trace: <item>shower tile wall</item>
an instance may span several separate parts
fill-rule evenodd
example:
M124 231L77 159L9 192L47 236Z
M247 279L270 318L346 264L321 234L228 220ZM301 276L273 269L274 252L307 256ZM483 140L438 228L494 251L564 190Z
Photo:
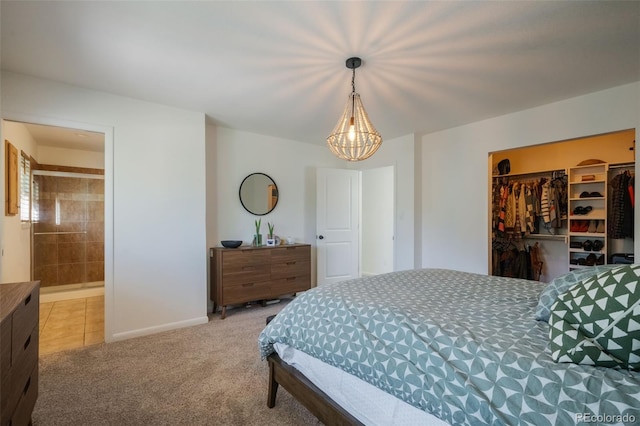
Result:
M41 287L98 281L104 281L104 180L100 179L34 175L34 200L33 253L34 279L41 280Z

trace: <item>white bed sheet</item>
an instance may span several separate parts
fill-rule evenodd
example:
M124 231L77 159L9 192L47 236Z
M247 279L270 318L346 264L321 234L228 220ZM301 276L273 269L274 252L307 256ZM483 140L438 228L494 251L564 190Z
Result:
M280 343L275 343L274 348L282 360L295 368L307 377L313 383L353 416L366 425L375 426L447 426L447 423L424 411L420 410L364 381L338 368L325 363L287 345Z

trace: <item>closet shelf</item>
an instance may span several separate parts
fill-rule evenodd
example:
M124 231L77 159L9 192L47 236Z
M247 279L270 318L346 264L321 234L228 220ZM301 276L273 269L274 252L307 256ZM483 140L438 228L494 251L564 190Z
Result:
M605 200L605 197L582 197L584 198L576 197L572 197L568 200L573 201L580 201L599 200Z
M534 239L553 240L557 240L562 241L566 239L567 235L561 234L530 234L526 235L523 235L522 239Z
M569 184L572 185L581 185L599 183L603 183L606 181L603 179L595 179L597 180L578 181L570 181Z
M517 173L497 175L492 175L492 178L500 178L521 177L534 177L536 176L545 177L556 172L564 172L564 174L567 174L567 169L553 169L551 170L535 171L533 172Z

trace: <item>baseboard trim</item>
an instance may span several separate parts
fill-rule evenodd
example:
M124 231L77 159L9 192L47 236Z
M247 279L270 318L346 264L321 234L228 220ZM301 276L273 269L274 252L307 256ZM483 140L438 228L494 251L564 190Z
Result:
M209 320L207 316L204 316L187 320L169 323L158 326L156 326L140 329L118 333L113 334L110 339L105 336L106 343L125 340L132 338L155 334L161 332L208 323Z

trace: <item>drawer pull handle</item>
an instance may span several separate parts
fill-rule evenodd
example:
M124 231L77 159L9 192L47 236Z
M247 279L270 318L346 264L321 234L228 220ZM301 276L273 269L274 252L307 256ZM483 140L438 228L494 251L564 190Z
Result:
M296 277L290 277L286 278L287 281L291 281L296 280Z
M246 283L241 285L244 287L247 287L252 286L255 284L253 283Z
M24 302L24 305L27 305L31 300L31 296L32 298L31 294L28 296L27 296Z
M293 261L291 262L287 262L287 265L294 265L298 262Z
M26 350L30 343L31 339L31 335L29 335L24 344L24 349Z
M27 381L23 390L23 394L26 394L30 386L31 381L31 377L29 377L29 379Z

